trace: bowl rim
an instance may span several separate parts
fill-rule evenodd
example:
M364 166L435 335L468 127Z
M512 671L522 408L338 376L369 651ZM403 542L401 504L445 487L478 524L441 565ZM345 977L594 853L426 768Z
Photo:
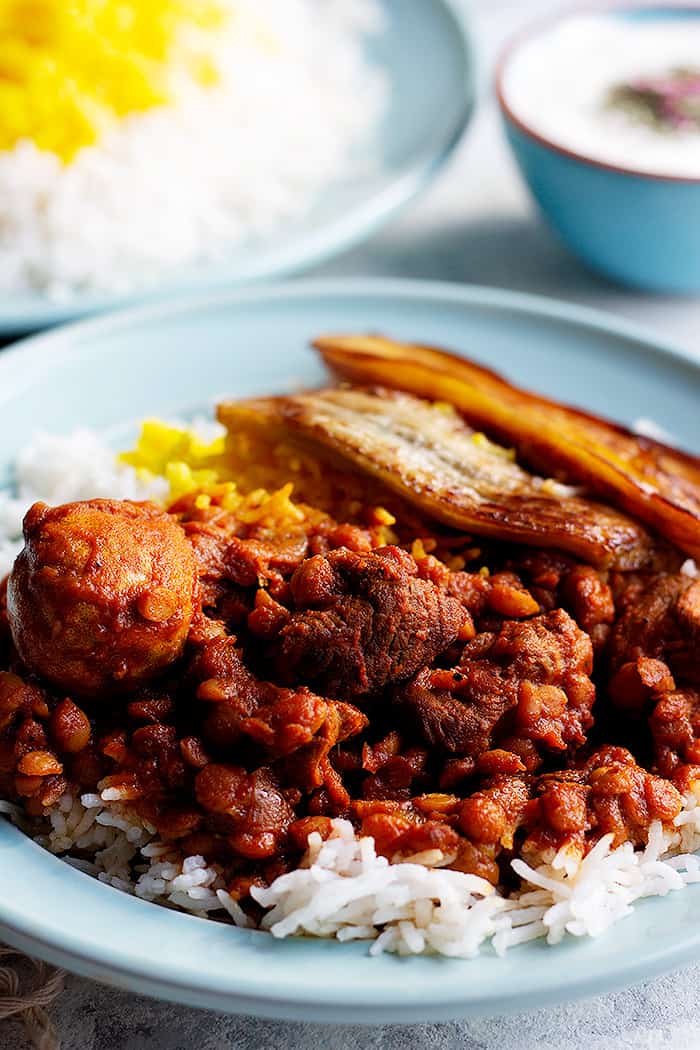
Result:
M525 136L554 153L596 169L653 182L684 184L691 185L700 184L700 176L674 175L641 170L630 165L621 165L599 160L585 153L561 145L535 130L523 119L516 114L506 98L504 83L506 72L509 64L521 47L554 26L576 17L587 14L614 15L618 13L653 11L682 12L700 17L700 5L687 2L669 2L629 0L601 0L601 3L583 3L541 16L528 24L511 36L501 48L496 60L493 82L496 96L503 117Z

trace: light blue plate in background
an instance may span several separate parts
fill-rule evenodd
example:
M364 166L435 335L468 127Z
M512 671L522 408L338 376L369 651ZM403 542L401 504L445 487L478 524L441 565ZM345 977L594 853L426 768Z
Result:
M583 309L523 295L445 285L391 281L302 282L143 309L62 329L0 354L0 474L38 426L63 433L83 424L116 430L146 414L176 415L203 408L218 396L268 393L320 381L324 375L307 342L320 332L368 330L459 349L532 388L630 423L641 415L652 416L691 449L699 448L700 365L629 325ZM305 940L275 941L268 935L193 918L126 896L66 866L0 819L0 940L78 972L131 990L199 1006L274 1017L353 1022L441 1020L470 1013L499 1013L607 991L700 958L700 886L638 904L635 913L598 940L569 940L552 949L537 941L514 949L502 960L488 950L475 962L428 958L367 957L367 945Z
M367 237L426 185L451 153L468 122L474 103L474 54L465 21L448 0L378 0L386 18L386 31L369 41L366 49L374 64L384 70L390 85L389 107L376 141L370 146L381 160L377 173L369 177L333 183L302 220L286 225L268 241L250 244L236 251L223 263L182 268L143 295L102 297L86 294L58 303L39 295L0 295L0 335L26 332L107 309L208 289L225 288L288 274L316 264Z

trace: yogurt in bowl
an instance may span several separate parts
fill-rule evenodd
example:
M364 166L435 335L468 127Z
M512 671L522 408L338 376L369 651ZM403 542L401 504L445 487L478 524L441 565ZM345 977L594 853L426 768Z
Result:
M563 16L535 27L506 48L497 73L497 90L509 140L523 174L546 217L570 247L591 266L622 282L657 290L688 291L700 289L700 6L649 6L600 9Z
M502 96L511 113L533 132L559 146L600 162L648 174L685 178L700 178L700 17L612 17L601 14L580 14L555 23L542 33L529 37L507 62L502 81Z

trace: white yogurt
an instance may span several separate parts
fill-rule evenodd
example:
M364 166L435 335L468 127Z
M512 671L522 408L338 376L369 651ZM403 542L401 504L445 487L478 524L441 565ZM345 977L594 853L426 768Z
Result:
M609 107L610 91L617 85L651 77L665 77L676 68L700 69L700 8L697 17L633 19L610 15L580 15L569 17L518 45L506 64L502 84L504 99L515 117L532 131L562 147L595 160L651 174L700 178L700 128L662 130L637 120L624 110Z

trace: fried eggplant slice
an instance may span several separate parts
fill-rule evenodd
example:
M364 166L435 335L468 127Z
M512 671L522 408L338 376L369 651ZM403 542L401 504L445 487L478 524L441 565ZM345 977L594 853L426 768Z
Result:
M361 384L378 384L453 404L469 423L483 429L492 437L515 447L520 462L570 483L580 484L646 523L692 557L700 557L700 458L635 434L621 426L517 388L496 373L446 351L396 342L382 337L349 335L320 337L314 344L331 370L340 377Z
M616 511L577 496L558 482L533 477L516 464L513 454L474 432L450 405L436 405L409 395L383 389L338 388L285 397L269 398L219 405L218 418L233 432L254 432L268 439L290 441L327 460L372 476L431 518L469 533L560 549L598 566L630 569L651 566L655 555L654 541L642 526Z

